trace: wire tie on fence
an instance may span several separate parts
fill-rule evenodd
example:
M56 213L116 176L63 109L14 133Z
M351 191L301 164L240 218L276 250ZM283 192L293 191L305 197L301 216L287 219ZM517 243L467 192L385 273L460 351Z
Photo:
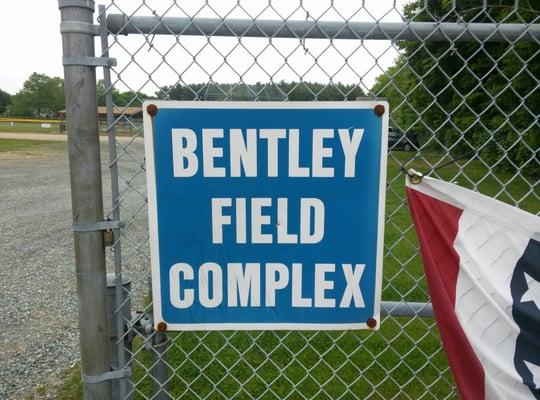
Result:
M115 229L120 229L124 227L124 222L117 220L110 220L108 221L103 221L83 223L74 223L72 226L74 232L88 232L103 231Z
M432 167L429 173L431 173L438 170L439 169L455 163L460 160L465 159L476 154L476 151L472 150L471 150L458 157L450 157L450 160L438 166L434 167Z
M149 48L148 47L148 52L150 52L153 48L154 47L153 42L155 38L155 32L151 37L149 41L147 36L146 39L146 40L148 44ZM163 24L163 22L161 18L158 14L156 10L151 10L152 13L156 18L160 19L160 23L158 24Z
M400 170L408 176L411 183L413 184L417 184L421 183L423 177L432 173L442 168L455 163L460 160L468 158L476 153L474 150L472 150L458 157L453 157L448 161L438 166L432 167L427 174L423 174L413 169L407 169L402 164Z
M132 372L131 368L125 368L125 369L109 371L99 375L86 375L81 373L82 382L90 384L94 384L110 380L114 380L119 379L131 377Z

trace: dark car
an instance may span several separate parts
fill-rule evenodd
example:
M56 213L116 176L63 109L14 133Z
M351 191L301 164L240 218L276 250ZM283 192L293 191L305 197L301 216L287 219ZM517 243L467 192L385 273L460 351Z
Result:
M390 126L388 133L388 150L390 151L395 150L414 151L419 148L419 144L418 139L416 134L411 132L403 132L391 127Z

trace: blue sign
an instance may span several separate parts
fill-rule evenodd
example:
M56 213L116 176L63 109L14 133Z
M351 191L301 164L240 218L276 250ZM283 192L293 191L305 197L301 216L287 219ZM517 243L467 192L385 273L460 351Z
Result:
M153 101L144 103L144 120L154 315L155 325L165 321L168 330L222 330L287 329L308 330L377 328L380 312L388 118L388 104L384 102L191 102ZM151 103L158 108L152 117L146 110ZM383 115L373 112L376 105L385 106Z

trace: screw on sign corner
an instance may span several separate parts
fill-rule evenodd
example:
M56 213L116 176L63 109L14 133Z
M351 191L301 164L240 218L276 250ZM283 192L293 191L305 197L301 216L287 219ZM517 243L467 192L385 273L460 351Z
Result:
M147 113L151 116L153 116L157 114L158 110L157 106L154 104L149 104L147 107Z
M167 323L165 322L159 322L157 325L157 331L161 331L160 332L168 330L167 329Z
M375 106L374 109L375 114L379 117L383 115L385 111L385 109L384 105L380 104L379 104Z
M377 320L374 318L371 317L367 319L367 326L372 329L376 328L377 324Z

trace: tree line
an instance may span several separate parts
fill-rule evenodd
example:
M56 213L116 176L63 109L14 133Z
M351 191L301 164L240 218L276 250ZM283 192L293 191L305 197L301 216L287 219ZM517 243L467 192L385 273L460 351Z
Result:
M0 89L0 115L19 117L50 118L58 117L60 111L65 109L64 82L62 78L49 76L34 72L30 76L24 83L22 89L14 95L12 95ZM113 98L113 102L118 106L140 106L143 99L150 96L134 91L129 91L121 92L114 88L111 92ZM97 85L98 105L105 105L105 87L103 81L99 81Z
M206 83L185 85L179 84L164 87L156 92L156 97L160 99L183 100L206 100L211 101L222 100L245 101L311 101L315 100L322 101L332 101L355 100L366 95L357 84L334 83L330 85L316 82L291 82L281 81L276 82L248 84L244 83L228 84L210 82Z
M455 156L473 154L494 169L512 172L520 171L536 177L540 176L540 126L538 120L540 113L540 89L538 85L540 74L540 44L532 40L513 44L508 41L496 42L444 42L432 41L424 43L405 41L397 42L402 52L395 64L379 77L372 89L373 94L388 98L391 106L393 123L402 129L416 131L427 146L441 150L450 149L450 153ZM479 7L478 2L473 0L441 1L424 0L411 3L404 8L405 17L416 21L529 23L538 20L540 13L540 2L519 2L518 9L512 0L488 0L484 6Z
M111 92L113 103L117 106L141 106L143 100L151 98L175 100L222 100L269 101L288 100L292 101L311 100L327 101L336 100L354 100L365 95L358 85L338 83L331 85L314 82L288 82L282 81L278 83L233 84L223 83L211 83L177 84L160 88L153 96L131 90L122 92L113 88ZM54 117L65 108L64 86L63 79L34 72L24 83L22 89L13 96L0 90L0 115L46 118ZM98 105L105 105L105 84L100 80L97 84Z

